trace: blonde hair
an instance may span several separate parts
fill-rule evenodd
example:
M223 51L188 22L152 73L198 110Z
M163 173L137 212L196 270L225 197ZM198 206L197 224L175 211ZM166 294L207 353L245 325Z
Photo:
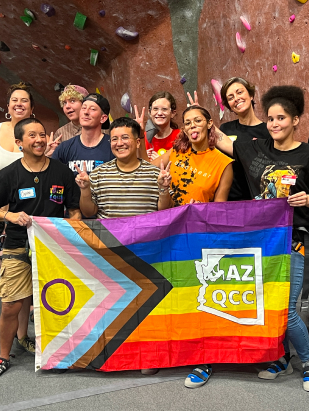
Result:
M81 93L77 91L74 85L70 85L69 83L69 85L65 87L64 91L62 93L59 97L60 106L63 107L64 105L64 101L71 98L79 100L82 102L84 98L84 97Z

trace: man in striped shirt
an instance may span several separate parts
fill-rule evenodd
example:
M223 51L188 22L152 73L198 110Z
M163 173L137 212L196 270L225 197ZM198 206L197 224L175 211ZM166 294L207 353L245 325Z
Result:
M99 218L106 218L132 216L169 208L173 206L169 188L171 177L169 172L170 164L164 169L163 162L160 169L137 157L137 150L140 146L141 130L140 126L136 121L126 117L121 117L113 122L110 128L110 140L112 152L116 158L110 162L100 165L88 175L84 166L82 170L76 166L78 173L76 181L81 190L80 207L84 216L89 217L95 215Z

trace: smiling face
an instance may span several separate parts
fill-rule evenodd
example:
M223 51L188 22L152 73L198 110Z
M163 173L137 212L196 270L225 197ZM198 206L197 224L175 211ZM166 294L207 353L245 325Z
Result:
M29 94L24 90L15 90L11 95L8 106L8 112L11 116L13 120L14 118L17 122L23 119L28 118L29 118L32 112L30 98Z
M136 161L137 157L136 151L140 144L140 138L135 138L130 127L119 127L111 130L110 137L111 144L111 148L112 152L117 159L123 162L129 163L131 161Z
M295 116L294 118L284 110L280 104L275 104L269 108L268 111L267 128L275 142L279 142L282 143L290 139L293 142L294 127L299 123L299 117Z
M43 157L47 144L45 131L42 125L38 123L31 123L23 126L23 137L22 141L17 139L15 141L17 145L23 148L23 152L25 156L34 157Z
M63 101L63 110L68 119L74 123L77 124L79 123L79 116L82 105L81 101L75 98L71 97L72 98L68 98Z
M199 109L194 109L185 113L184 118L184 126L185 132L189 139L191 143L194 150L198 151L202 151L207 149L209 145L208 144L208 131L212 125L212 120L207 121L207 120L203 115Z
M171 110L171 105L170 101L165 98L161 98L157 100L156 100L152 103L151 108L149 111L149 114L152 121L158 128L163 128L167 126L170 126L170 122L172 118L176 115L176 111L175 110Z
M248 91L245 86L240 83L235 82L227 89L226 96L227 100L230 108L235 114L240 115L248 113L249 110L253 110L252 103L253 97L250 96Z
M90 100L85 100L87 101L84 101L81 107L79 119L79 122L82 127L90 129L91 128L96 128L106 121L108 117L107 115L103 113L101 109L95 102Z

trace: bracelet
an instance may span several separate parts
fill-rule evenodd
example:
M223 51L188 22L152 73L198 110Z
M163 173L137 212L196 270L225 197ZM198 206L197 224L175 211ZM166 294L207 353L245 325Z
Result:
M9 212L9 210L4 214L3 219L5 222L6 220L5 218L6 216Z
M159 194L163 194L167 192L169 189L168 187L164 188L162 188L158 187Z

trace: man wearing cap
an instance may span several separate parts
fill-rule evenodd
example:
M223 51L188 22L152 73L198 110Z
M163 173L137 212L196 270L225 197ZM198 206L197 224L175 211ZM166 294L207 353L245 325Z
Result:
M98 166L111 160L114 158L111 149L108 135L102 132L101 128L104 123L104 128L108 129L110 125L108 117L110 110L110 106L108 100L98 93L90 93L83 100L80 112L79 122L82 128L80 134L60 144L53 153L52 158L59 160L63 163L68 165L69 167L76 175L75 164L79 167L85 162L88 174Z
M81 86L68 84L70 85L65 87L63 92L59 97L60 106L63 108L63 112L70 121L70 122L65 125L57 130L54 135L54 140L61 136L61 141L65 141L81 133L81 126L79 122L79 116L82 105L83 99L89 94L87 90Z

